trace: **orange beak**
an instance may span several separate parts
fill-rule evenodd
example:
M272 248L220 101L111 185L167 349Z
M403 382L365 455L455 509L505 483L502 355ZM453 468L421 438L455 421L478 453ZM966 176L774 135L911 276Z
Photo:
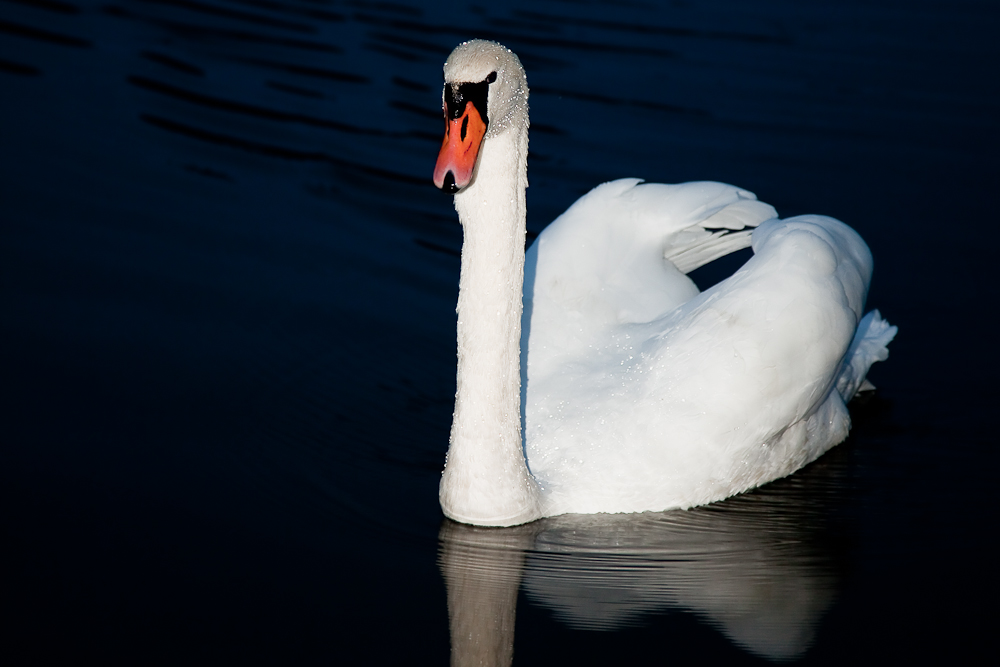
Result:
M444 140L440 150L433 176L434 184L444 192L455 193L467 186L473 178L478 155L487 126L472 101L467 101L463 112L457 119L449 119L446 112L446 124Z

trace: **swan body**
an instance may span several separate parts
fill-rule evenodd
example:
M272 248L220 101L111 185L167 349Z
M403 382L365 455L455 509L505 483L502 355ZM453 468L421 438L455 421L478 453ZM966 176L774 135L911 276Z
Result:
M527 135L527 83L517 56L498 44L476 40L458 46L445 65L446 136L435 172L435 184L453 193L464 232L458 313L458 368L456 406L440 497L444 514L463 523L503 526L566 513L631 512L685 508L719 500L791 473L845 439L851 422L845 405L862 386L871 363L887 358L886 346L896 333L876 312L862 315L874 263L864 240L841 221L813 215L781 220L751 193L723 183L650 184L627 178L597 186L552 223L524 254ZM750 245L755 255L730 278L702 293L685 274L715 258Z

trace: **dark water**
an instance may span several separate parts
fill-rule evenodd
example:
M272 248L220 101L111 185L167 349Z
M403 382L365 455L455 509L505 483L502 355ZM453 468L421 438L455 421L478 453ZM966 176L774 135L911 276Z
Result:
M987 649L995 621L996 354L994 328L1000 99L998 9L991 2L518 2L503 6L295 0L0 0L0 471L6 664L53 662L446 664L451 651L449 609L459 658L514 656L514 664L740 664L798 660L806 664L963 664ZM521 55L533 90L528 230L535 234L593 184L627 175L656 181L723 180L754 191L784 216L815 211L847 220L869 242L877 262L869 303L901 328L888 362L873 367L877 394L852 405L854 428L848 441L804 471L750 494L691 512L553 519L510 531L481 531L443 522L436 498L454 397L454 330L461 233L450 200L433 189L429 177L440 140L440 65L455 43L474 36L501 40ZM742 261L731 258L694 276L706 287Z

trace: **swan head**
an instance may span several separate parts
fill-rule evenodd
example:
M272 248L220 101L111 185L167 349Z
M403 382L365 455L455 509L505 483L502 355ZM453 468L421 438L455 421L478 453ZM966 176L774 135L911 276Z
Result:
M443 109L445 117L445 135L434 172L434 184L444 192L457 193L473 181L479 152L484 141L517 127L527 128L527 107L528 89L524 70L517 56L507 48L495 42L480 40L471 40L456 47L444 65Z

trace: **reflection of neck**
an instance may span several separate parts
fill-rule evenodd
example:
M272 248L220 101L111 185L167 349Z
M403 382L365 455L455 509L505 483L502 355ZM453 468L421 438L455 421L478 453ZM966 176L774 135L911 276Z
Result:
M510 665L518 586L528 598L551 609L558 619L575 629L620 630L643 616L680 608L696 614L750 653L774 661L789 661L802 655L812 644L819 621L837 596L839 561L827 549L831 544L824 536L826 515L842 486L834 483L844 471L836 449L830 458L770 487L770 492L755 492L704 508L661 513L564 515L506 529L481 528L445 521L440 532L440 566L447 587L452 646L452 665Z
M439 562L446 582L451 640L451 667L481 666L508 667L512 661L517 600L525 551L531 544L535 530L533 526L523 526L501 531L482 529L446 521L440 533L441 547Z
M524 259L527 122L483 141L475 179L467 189L455 196L455 203L464 231L458 311L458 353L457 394L447 462L440 488L441 505L446 515L459 521L484 525L511 525L539 518L537 488L524 460L520 429L520 384L519 343Z

